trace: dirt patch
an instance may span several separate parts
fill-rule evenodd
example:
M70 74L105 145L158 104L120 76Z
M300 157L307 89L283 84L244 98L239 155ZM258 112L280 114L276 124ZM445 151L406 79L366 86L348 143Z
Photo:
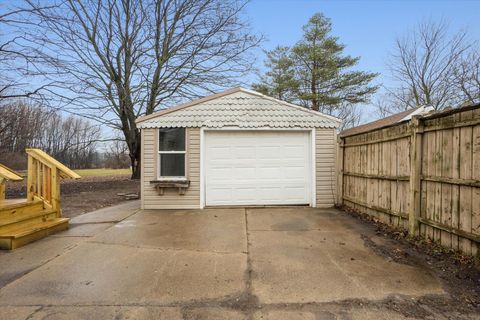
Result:
M373 241L370 237L364 234L360 234L361 238L364 242L365 246L373 250L376 254L385 258L388 260L404 264L408 264L413 266L418 265L418 261L413 262L408 259L404 259L408 256L408 253L403 250L399 248L395 248L393 249L387 246L383 246L379 245Z
M131 180L128 175L114 175L116 176L88 177L79 180L61 180L61 204L63 212L63 216L68 217L72 217L99 209L105 207L111 206L126 201L125 198L117 195L119 193L140 193L140 184L138 180ZM8 183L6 193L7 198L22 198L26 197L26 180L16 183Z
M385 240L385 245L381 245L372 241L369 237L362 235L365 245L370 248L377 254L400 263L415 265L422 264L438 277L442 281L444 289L450 296L446 298L434 296L420 298L415 302L441 311L475 312L480 312L480 259L463 255L455 251L446 249L434 242L418 237L409 237L406 231L398 230L380 222L370 216L350 209L342 208L343 210L356 217L367 227L373 228L374 233ZM394 309L397 304L401 307L404 303L395 300L383 302Z

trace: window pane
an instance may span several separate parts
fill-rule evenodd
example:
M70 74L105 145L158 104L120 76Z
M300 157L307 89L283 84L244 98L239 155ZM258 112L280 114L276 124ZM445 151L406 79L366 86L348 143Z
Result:
M181 177L185 176L185 154L160 154L160 176L164 177L173 176L181 176Z
M165 129L160 129L159 134L159 151L185 151L185 128L169 128Z

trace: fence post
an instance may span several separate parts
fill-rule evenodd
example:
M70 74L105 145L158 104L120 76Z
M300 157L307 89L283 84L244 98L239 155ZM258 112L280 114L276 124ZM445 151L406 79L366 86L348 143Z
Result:
M419 220L421 209L421 181L422 157L423 123L419 116L413 116L411 120L411 128L412 132L411 136L410 153L410 188L409 201L410 205L409 210L409 235L414 236L419 235Z
M50 175L51 191L51 201L52 209L56 211L56 214L59 219L62 216L60 204L60 178L59 174L58 169L57 167L52 167L50 171L51 177Z
M36 164L32 156L28 155L27 177L27 191L26 189L27 195L27 201L32 201L34 200L34 196L36 185L37 174L36 167L35 169Z
M343 205L343 183L344 163L344 140L341 136L337 136L337 190L337 205Z

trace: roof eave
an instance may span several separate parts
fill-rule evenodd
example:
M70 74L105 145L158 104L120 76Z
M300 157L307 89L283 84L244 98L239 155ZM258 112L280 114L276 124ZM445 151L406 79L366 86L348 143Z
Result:
M154 118L168 114L175 111L181 110L185 108L189 107L221 97L237 92L241 91L243 89L240 87L236 87L231 89L201 98L185 103L166 109L147 115L137 118L135 122L138 124Z

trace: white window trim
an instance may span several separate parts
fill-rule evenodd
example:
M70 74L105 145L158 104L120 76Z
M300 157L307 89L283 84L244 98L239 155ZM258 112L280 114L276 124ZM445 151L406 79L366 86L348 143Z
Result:
M311 154L311 183L310 185L312 189L311 192L311 207L315 208L316 206L316 182L317 184L316 170L316 128L312 128L310 132L310 138L311 146L310 150Z
M185 136L184 134L185 141L185 150L183 151L161 151L159 150L160 146L159 141L157 141L158 145L157 150L158 155L157 164L158 168L157 173L157 180L161 181L163 180L167 181L172 180L187 180L187 144L187 131L185 127ZM185 175L181 176L162 176L161 173L161 155L163 154L183 154L185 155L184 160L184 169ZM158 130L157 140L159 139L160 135L160 130Z
M200 131L200 209L204 209L205 207L206 200L205 175L204 171L205 161L204 156L205 158L205 128L201 126Z

